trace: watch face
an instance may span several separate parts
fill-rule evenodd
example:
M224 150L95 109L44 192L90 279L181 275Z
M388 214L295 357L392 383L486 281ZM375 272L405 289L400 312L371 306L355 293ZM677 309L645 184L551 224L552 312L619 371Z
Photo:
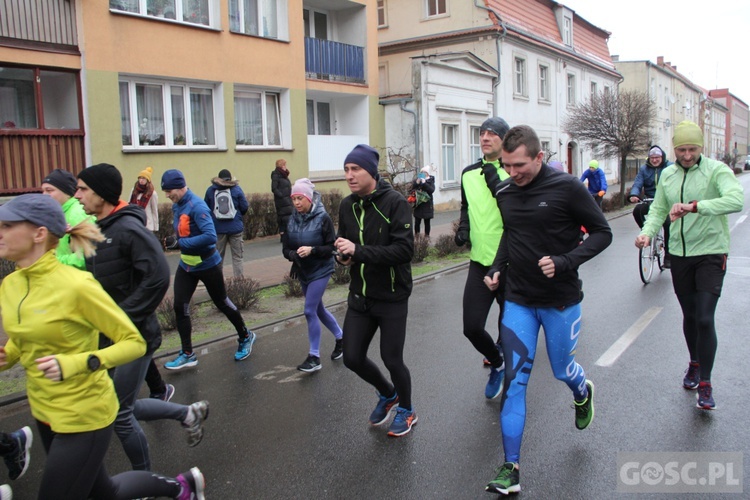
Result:
M101 363L98 357L94 355L90 355L88 359L88 366L91 371L95 371L100 368Z

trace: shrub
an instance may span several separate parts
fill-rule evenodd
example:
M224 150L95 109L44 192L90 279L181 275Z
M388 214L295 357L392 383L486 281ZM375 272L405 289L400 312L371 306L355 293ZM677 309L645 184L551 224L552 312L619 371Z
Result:
M336 227L338 224L339 209L343 196L342 192L337 189L333 189L325 192L321 192L321 200L327 212L331 218Z
M602 201L602 211L607 212L617 210L624 206L623 196L618 192L612 194L609 198L604 198Z
M453 235L440 235L434 245L437 257L442 258L452 254L462 252L464 247L459 247L455 244Z
M414 251L412 261L414 263L418 263L424 261L428 254L430 245L430 238L423 233L419 233L415 235L414 242Z
M0 259L0 281L15 270L15 263L4 259Z
M276 218L275 206L273 200L273 196L269 193L252 193L248 198L249 209L244 218L244 229L245 239L250 240L258 236L266 236L278 233L278 226Z
M331 278L334 284L340 285L344 285L350 283L351 279L349 271L349 267L341 265L336 263L334 268L334 272Z
M172 296L167 296L162 301L157 308L156 313L159 324L162 330L166 331L173 330L177 328L176 316L174 310L174 300ZM190 314L192 315L195 310L195 305L192 300L190 303Z
M292 278L289 274L285 274L283 280L282 286L284 290L285 297L302 297L303 293L301 285L298 279Z
M158 206L159 230L155 233L162 244L165 238L174 234L172 203L160 203Z
M256 305L260 298L260 285L259 281L245 277L233 277L226 280L225 284L228 297L238 309L243 310L249 309Z

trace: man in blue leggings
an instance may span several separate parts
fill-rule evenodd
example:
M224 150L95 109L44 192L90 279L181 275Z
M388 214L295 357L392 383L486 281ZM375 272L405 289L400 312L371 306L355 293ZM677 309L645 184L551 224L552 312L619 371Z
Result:
M502 162L511 178L501 182L497 176L486 176L486 180L499 205L505 226L496 257L484 281L491 290L497 288L502 273L506 273L505 310L500 331L505 367L505 378L500 419L505 459L496 476L485 488L487 492L503 494L520 492L519 458L526 413L526 390L534 361L540 326L544 328L547 352L554 375L568 386L574 395L575 424L578 429L585 429L594 418L594 384L586 378L584 369L574 360L580 333L582 289L577 270L580 265L600 253L611 243L612 233L605 218L583 184L571 175L556 170L543 163L544 153L536 133L529 126L516 126L507 132L503 138ZM579 234L581 225L587 228L589 237L580 244Z

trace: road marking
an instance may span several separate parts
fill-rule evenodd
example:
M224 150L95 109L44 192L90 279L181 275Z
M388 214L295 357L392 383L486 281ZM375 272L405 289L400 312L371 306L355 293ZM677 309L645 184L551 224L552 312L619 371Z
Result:
M616 361L638 337L658 314L662 311L663 307L652 307L645 312L595 363L596 365L606 367L612 366Z

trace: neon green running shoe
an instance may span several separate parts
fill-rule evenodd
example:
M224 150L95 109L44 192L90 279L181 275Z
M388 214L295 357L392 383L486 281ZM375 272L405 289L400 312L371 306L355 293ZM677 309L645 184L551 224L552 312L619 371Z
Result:
M590 380L586 380L586 386L588 390L588 396L583 402L574 401L575 417L575 424L577 429L582 430L588 427L594 418L594 405L593 401L594 395L594 385Z
M485 488L486 492L498 494L507 495L520 492L519 471L518 463L506 462L498 469L496 478L489 482Z

